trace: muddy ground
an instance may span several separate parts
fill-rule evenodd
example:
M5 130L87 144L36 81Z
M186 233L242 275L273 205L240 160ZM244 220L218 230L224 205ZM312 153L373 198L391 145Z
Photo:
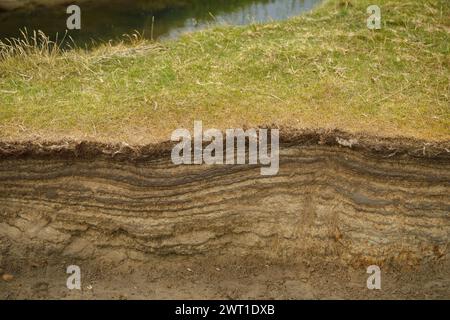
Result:
M0 143L0 269L7 276L0 280L0 298L73 299L111 298L116 299L201 299L205 298L236 299L279 299L450 298L449 250L450 226L450 143L357 136L334 132L295 132L282 136L279 175L262 177L258 166L174 166L169 159L170 144L147 146L109 145L81 142L38 143L34 142ZM66 267L75 264L82 269L82 291L71 291L66 288ZM382 291L368 290L366 268L374 263L382 269Z
M0 281L0 299L7 299L450 299L450 266L449 262L411 269L382 268L381 290L367 290L366 280L369 276L365 269L318 261L293 264L288 263L272 264L267 261L243 259L226 259L222 257L212 261L210 257L163 257L145 263L129 262L116 267L108 263L90 262L78 262L82 272L81 290L69 290L66 286L67 277L66 270L68 264L74 262L69 259L50 265L26 262L21 266L10 271L14 274L14 279L8 282Z

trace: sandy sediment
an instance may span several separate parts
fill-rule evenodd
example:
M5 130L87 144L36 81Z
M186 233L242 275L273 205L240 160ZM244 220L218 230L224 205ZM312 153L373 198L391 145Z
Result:
M281 136L279 175L262 177L258 166L243 165L225 166L174 166L170 159L170 143L149 146L107 145L89 142L29 143L0 143L0 250L3 261L39 257L58 260L62 257L75 257L80 259L141 260L169 255L201 255L261 258L265 261L302 260L312 256L356 266L371 263L411 266L425 262L432 263L448 258L450 229L450 156L448 143L433 143L403 139L382 139L373 137L353 136L339 132L290 132Z

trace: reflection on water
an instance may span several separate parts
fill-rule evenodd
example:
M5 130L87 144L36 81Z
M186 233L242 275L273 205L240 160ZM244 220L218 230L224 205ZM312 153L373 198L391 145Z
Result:
M82 16L82 29L68 32L79 46L90 43L92 39L104 41L120 38L124 34L130 34L136 30L148 38L169 38L176 37L185 32L194 31L218 24L242 25L254 22L263 22L271 20L282 20L309 10L322 0L195 0L172 2L178 5L165 7L160 4L156 7L152 4L152 0L115 0L107 2L94 1L81 4ZM21 10L0 13L0 38L13 37L19 37L19 29L36 30L43 30L47 35L64 34L66 30L66 7L58 6L51 8L36 8L32 10Z

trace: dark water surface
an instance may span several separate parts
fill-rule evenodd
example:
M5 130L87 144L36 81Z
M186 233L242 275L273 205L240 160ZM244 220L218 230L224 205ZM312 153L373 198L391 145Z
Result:
M183 33L197 30L218 24L243 25L255 22L264 22L272 20L283 20L310 10L322 0L170 0L111 0L109 1L93 1L79 4L81 11L81 30L71 30L68 34L73 37L77 45L84 46L92 43L92 39L96 41L107 41L121 38L125 34L130 34L137 30L147 38L161 39L176 37ZM20 30L41 30L51 37L59 33L59 39L66 31L66 20L69 16L66 12L67 6L58 6L50 8L40 7L30 9L23 9L7 12L0 12L0 39L20 36Z

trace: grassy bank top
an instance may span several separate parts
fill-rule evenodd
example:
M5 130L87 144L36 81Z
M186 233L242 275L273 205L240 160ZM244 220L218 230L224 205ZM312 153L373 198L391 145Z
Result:
M185 35L181 39L159 43L142 41L113 46L104 45L92 51L74 50L62 53L30 44L14 48L2 46L0 62L0 140L56 140L67 138L105 141L120 141L142 144L168 140L173 129L184 127L192 130L194 120L202 120L205 127L222 129L266 125L277 125L298 128L331 128L387 136L403 136L432 140L450 140L450 2L446 0L408 0L404 1L378 0L382 15L382 30L369 30L366 26L366 9L373 1L348 1L330 0L310 14L285 21L242 27L219 27L212 30Z

